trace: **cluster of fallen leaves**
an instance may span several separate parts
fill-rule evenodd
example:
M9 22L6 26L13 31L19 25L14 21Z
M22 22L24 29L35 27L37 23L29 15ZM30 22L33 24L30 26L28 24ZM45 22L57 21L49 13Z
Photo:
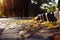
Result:
M26 24L31 23L29 24L30 28L35 27L35 28L39 28L40 25L44 25L44 27L48 29L55 28L59 26L60 26L60 20L56 21L58 22L52 22L54 23L47 21L45 21L41 20L37 21L33 19L29 20L15 20L14 22L14 20L9 23L10 24L15 24L13 23L19 24L19 25L24 23L24 24L28 23Z
M33 24L29 26L36 27L37 29L38 25L39 24L44 25L47 29L56 28L58 24L59 25L60 24L60 20L56 21L58 22L52 22L54 23L47 21L45 21L41 20L37 21L33 19L29 20L26 20L22 22L27 23L29 22Z
M32 33L36 35L39 35L39 33L41 33L41 32L48 32L49 30L44 30L45 27L46 29L53 29L56 28L60 26L60 20L58 20L57 22L54 22L53 23L48 21L43 21L43 20L36 21L37 20L31 19L31 20L19 20L19 21L17 21L17 24L20 24L21 23L27 26L24 26L25 27L27 28L19 32L19 35L25 35L25 38L26 36L30 36ZM31 32L29 33L30 30ZM26 23L28 23L26 24ZM41 30L41 29L43 29ZM22 25L23 26L23 25ZM52 35L52 34L51 35Z

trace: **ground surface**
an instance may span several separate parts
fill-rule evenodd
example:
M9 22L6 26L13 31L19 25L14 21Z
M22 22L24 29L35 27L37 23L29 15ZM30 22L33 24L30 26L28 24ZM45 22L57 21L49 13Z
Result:
M21 27L25 25L21 25L24 24L25 20L17 20L9 18L5 19L7 18L2 18L4 19L0 19L0 34L3 34L1 35L0 36L0 40L24 40L20 38L22 37L19 35L19 32L21 31ZM33 36L33 35L27 40L43 40L40 38L36 38L39 36ZM42 34L42 36L44 36L47 38L48 36L46 34L44 35L42 33L37 32L38 35ZM28 25L29 25L29 24L28 23Z

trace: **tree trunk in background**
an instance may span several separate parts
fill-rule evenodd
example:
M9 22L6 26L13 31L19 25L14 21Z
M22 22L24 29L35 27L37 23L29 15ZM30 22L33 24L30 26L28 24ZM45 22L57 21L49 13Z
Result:
M12 5L11 0L3 0L4 4L3 2L4 8L4 14L7 18L8 17L12 16Z
M14 0L14 8L15 16L20 17L24 16L23 15L24 4L24 0Z
M13 13L17 18L18 16L22 17L23 15L24 4L24 0L4 0L4 15L8 17L13 17ZM12 3L12 1L13 1L13 2Z
M24 0L24 17L28 17L29 15L29 8L31 0Z

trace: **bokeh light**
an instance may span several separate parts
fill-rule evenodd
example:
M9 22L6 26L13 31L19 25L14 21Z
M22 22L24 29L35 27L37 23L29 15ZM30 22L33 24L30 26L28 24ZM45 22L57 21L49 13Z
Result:
M3 3L3 0L0 0L0 3Z

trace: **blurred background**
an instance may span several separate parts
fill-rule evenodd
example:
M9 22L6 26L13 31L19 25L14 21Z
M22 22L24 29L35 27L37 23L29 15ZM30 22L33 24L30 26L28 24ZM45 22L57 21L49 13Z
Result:
M60 0L0 0L0 17L34 17L38 15L39 14L51 11L59 11L60 7L59 8L60 4L60 2L59 4Z

